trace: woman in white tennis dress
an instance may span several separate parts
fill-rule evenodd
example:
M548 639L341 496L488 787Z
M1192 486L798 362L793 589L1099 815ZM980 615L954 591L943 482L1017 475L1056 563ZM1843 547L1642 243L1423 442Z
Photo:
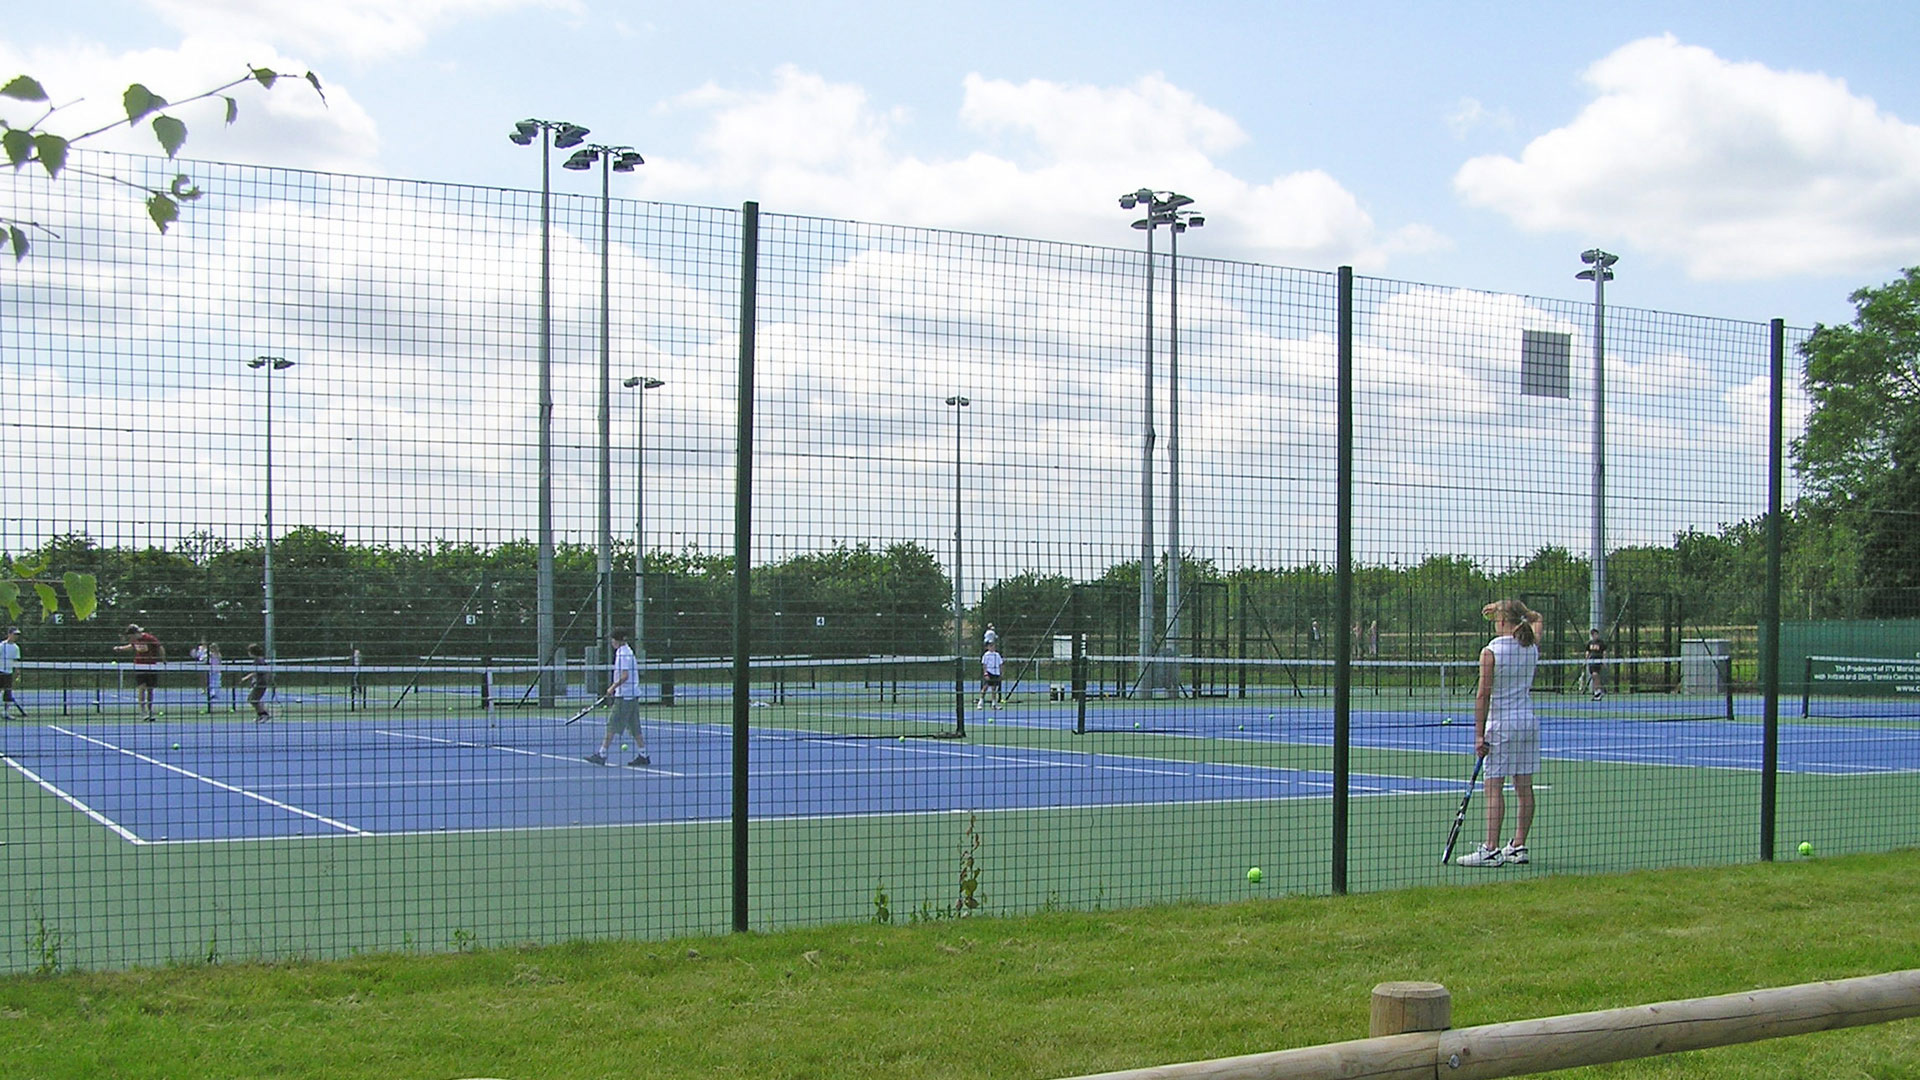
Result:
M1531 860L1526 841L1536 811L1532 780L1540 761L1540 726L1529 699L1539 655L1541 617L1517 600L1499 600L1484 606L1482 614L1493 621L1496 636L1480 651L1479 679L1475 702L1476 753L1485 759L1486 840L1475 850L1459 857L1458 864L1469 867L1496 867L1507 863L1526 864ZM1508 844L1500 844L1505 814L1504 787L1511 778L1517 803L1516 830Z

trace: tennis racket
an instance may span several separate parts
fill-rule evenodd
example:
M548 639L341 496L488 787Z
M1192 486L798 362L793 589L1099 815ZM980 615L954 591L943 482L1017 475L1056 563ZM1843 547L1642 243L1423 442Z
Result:
M1450 828L1441 860L1443 866L1449 862L1464 822L1472 795L1477 785L1486 758L1482 756L1477 756L1473 773Z
M565 721L562 726L568 726L574 724L605 703L607 699L606 695L603 695Z

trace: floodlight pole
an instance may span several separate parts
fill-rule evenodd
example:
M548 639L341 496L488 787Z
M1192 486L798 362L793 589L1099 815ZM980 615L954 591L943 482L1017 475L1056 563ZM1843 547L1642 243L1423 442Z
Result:
M1143 188L1119 198L1122 209L1132 209L1145 203L1147 215L1131 226L1147 233L1144 438L1142 473L1142 568L1139 636L1143 686L1154 692L1163 689L1162 683L1169 670L1153 657L1170 658L1179 654L1181 587L1179 421L1177 236L1189 227L1204 226L1205 218L1188 209L1194 199L1174 192ZM1156 635L1153 614L1153 527L1152 454L1156 435L1153 425L1153 234L1161 224L1170 227L1169 467L1169 548L1166 593L1167 619L1164 636ZM1173 678L1173 689L1178 692L1179 678Z
M553 510L552 501L552 302L550 148L569 148L581 143L589 129L565 122L530 119L517 122L510 140L519 145L529 145L537 136L541 145L541 248L537 424L538 430L538 527L536 583L536 644L538 655L538 703L543 707L553 706L554 680L548 666L552 663L555 643Z
M273 373L291 368L295 362L280 357L258 356L246 364L251 369L264 371L266 375L265 406L265 464L264 487L265 509L265 535L263 549L263 649L270 665L276 657L275 595L272 558L274 537L273 510L273 422L272 399Z
M635 609L633 646L639 666L644 672L646 652L644 628L645 620L644 517L645 466L644 413L645 392L663 386L664 380L636 375L623 381L623 386L641 391L636 395L635 523L634 529L635 563L633 596Z
M971 404L970 399L960 394L945 398L946 405L954 408L955 424L953 591L955 661L954 680L956 732L964 734L965 712L964 702L966 690L962 587L962 535L963 517L962 488L962 439L964 410Z
M597 645L610 657L610 634L613 628L612 537L610 259L611 235L610 208L610 176L613 171L629 172L643 160L630 148L587 143L562 164L564 168L575 171L589 170L596 161L601 165L602 181L601 206L600 358L598 408L599 459L598 464L598 511L599 545L595 594ZM636 642L636 656L642 651Z
M1576 274L1577 279L1593 281L1595 291L1593 341L1593 396L1591 514L1591 558L1589 626L1606 634L1609 630L1605 620L1607 554L1605 544L1605 424L1604 357L1604 283L1614 277L1612 268L1618 257L1595 247L1582 253L1581 258L1589 267Z
M1168 563L1165 590L1167 612L1162 654L1169 659L1176 658L1180 650L1182 563L1180 510L1179 425L1179 394L1178 237L1186 228L1186 224L1169 212L1170 238L1169 274L1169 355L1168 378L1169 415ZM1170 676L1171 688L1177 695L1183 682L1179 670L1170 666L1166 673Z

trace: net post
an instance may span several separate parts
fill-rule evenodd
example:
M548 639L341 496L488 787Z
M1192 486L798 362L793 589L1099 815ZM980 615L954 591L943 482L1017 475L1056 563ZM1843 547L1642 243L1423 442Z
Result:
M1451 993L1440 983L1410 981L1378 983L1372 990L1370 1000L1369 1037L1376 1037L1414 1032L1435 1032L1451 1028Z

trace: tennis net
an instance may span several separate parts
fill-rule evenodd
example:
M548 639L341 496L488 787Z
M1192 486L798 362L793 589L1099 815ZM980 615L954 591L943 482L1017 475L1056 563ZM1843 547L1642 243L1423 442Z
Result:
M1805 657L1801 688L1801 716L1812 718L1920 720L1920 657L1853 657L1816 655Z
M6 730L15 733L40 725L161 725L173 731L251 729L261 708L285 737L207 740L208 747L246 747L250 753L393 747L398 726L427 725L436 741L486 740L502 730L558 728L571 719L592 726L607 718L599 700L611 677L605 666L460 663L277 663L259 670L251 662L227 663L216 673L202 662L158 664L150 707L140 685L143 671L128 663L41 662L21 665L14 693L26 712L7 718ZM858 658L758 657L749 666L749 698L755 728L804 736L879 737L953 735L957 730L954 657L879 656ZM728 725L734 698L734 666L729 660L682 660L644 663L639 695L650 723ZM60 740L39 743L14 737L0 748L13 755L40 747L74 745ZM262 669L266 686L256 709L253 681Z
M1284 732L1331 726L1335 664L1331 660L1238 658L1089 656L1083 669L1085 678L1052 684L1049 697L1073 703L1076 731L1127 730L1223 734ZM1726 721L1736 718L1735 696L1727 658L1653 657L1539 661L1533 685L1533 703L1543 722L1629 722ZM1374 659L1351 662L1351 721L1355 727L1420 727L1471 724L1478 679L1478 660L1408 661ZM1150 691L1155 681L1178 691ZM1150 664L1162 666L1158 675L1147 675Z

